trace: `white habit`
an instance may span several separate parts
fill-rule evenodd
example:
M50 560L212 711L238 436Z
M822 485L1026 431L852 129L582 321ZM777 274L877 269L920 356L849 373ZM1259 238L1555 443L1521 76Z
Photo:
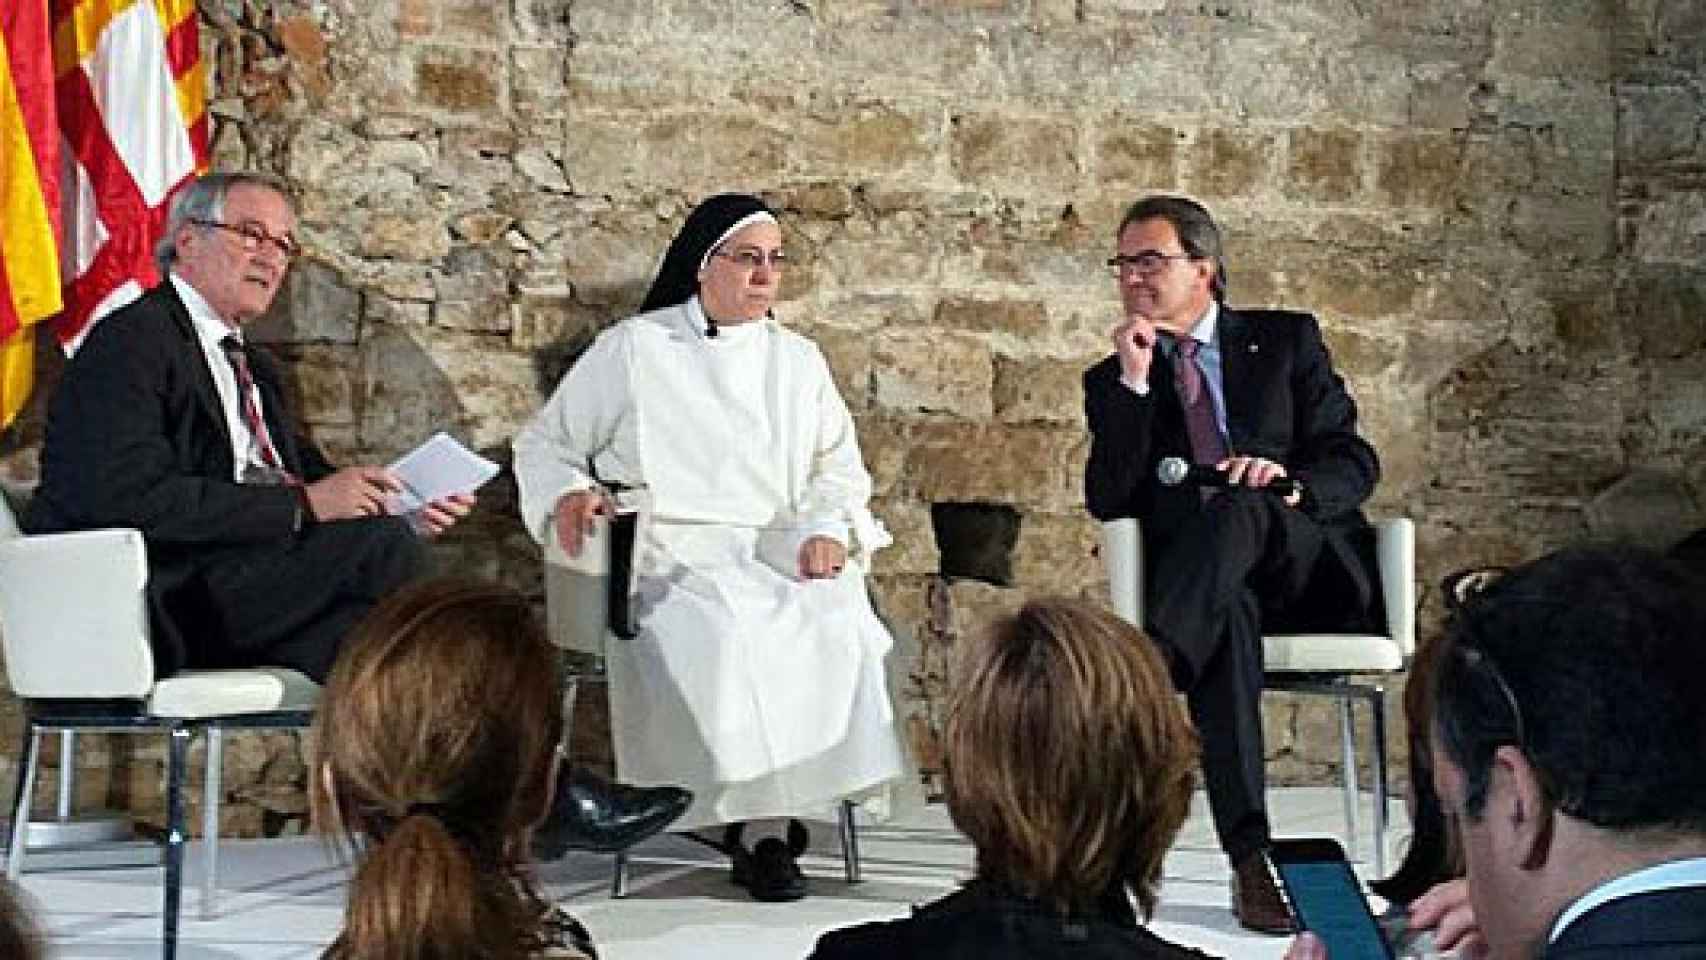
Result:
M864 580L869 554L890 540L866 508L871 488L849 415L816 344L768 320L722 326L710 340L697 299L631 318L600 335L513 444L523 519L537 541L554 534L551 512L561 495L593 486L593 478L647 489L652 519L636 549L635 640L611 640L607 661L618 777L633 784L678 783L694 791L696 800L676 829L824 811L838 798L901 776L903 762L882 665L892 639L871 608ZM834 579L806 580L798 575L798 547L815 534L828 534L850 548L846 569Z

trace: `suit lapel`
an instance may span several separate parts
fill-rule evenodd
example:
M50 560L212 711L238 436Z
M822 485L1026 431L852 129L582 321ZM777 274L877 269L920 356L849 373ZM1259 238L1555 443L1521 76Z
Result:
M208 419L215 424L217 431L223 442L223 449L229 451L233 443L222 405L191 317L187 308L168 277L157 289L162 291L170 315L184 341L183 345L197 402Z
M1245 316L1222 305L1217 325L1221 358L1222 390L1226 407L1225 414L1229 444L1233 451L1240 451L1248 439L1248 426L1252 421L1253 392L1258 382L1254 374L1261 355L1255 350L1256 344L1254 328Z

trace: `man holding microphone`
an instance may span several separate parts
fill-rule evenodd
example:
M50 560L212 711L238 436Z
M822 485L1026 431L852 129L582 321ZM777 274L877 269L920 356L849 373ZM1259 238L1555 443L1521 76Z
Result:
M1233 911L1245 928L1283 934L1293 925L1263 857L1271 835L1265 804L1260 694L1263 632L1371 630L1381 617L1373 531L1359 510L1379 478L1378 455L1356 432L1356 406L1334 370L1314 316L1291 311L1236 310L1225 305L1226 275L1218 227L1203 206L1181 197L1151 196L1134 203L1122 220L1111 266L1119 283L1124 319L1113 331L1115 352L1084 374L1086 413L1092 440L1086 475L1087 508L1098 520L1139 517L1151 573L1145 586L1146 627L1165 652L1203 740L1203 767L1217 834L1233 868ZM1169 457L1186 461L1196 482L1172 486L1158 477L1158 466Z

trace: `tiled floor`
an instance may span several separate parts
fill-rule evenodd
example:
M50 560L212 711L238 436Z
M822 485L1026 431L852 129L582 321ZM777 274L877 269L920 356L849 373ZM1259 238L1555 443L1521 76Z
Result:
M799 958L807 955L819 931L860 921L895 917L950 890L969 872L971 851L938 805L860 830L866 882L850 887L843 880L832 827L814 828L814 850L805 861L815 895L796 904L756 904L727 883L726 870L709 850L678 838L660 838L638 848L628 898L609 900L610 858L576 854L543 869L548 890L588 925L609 960L676 958ZM222 845L219 918L209 921L194 919L199 905L194 888L186 889L180 956L186 960L302 960L315 957L338 928L346 871L312 838L271 841L232 841ZM52 956L66 958L158 958L160 879L158 868L25 874L24 884L53 943ZM1226 872L1200 799L1168 862L1160 909L1152 927L1166 937L1230 958L1278 958L1286 940L1248 935L1237 928L1227 910ZM1273 818L1286 835L1338 834L1343 826L1337 790L1303 788L1274 791ZM1405 835L1400 811L1395 803L1393 839ZM1365 838L1370 811L1365 796L1363 818Z

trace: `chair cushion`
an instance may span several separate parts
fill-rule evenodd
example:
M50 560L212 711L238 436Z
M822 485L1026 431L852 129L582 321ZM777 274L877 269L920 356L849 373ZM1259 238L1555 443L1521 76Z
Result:
M1403 654L1398 644L1386 636L1362 634L1290 634L1264 636L1264 672L1388 672L1400 670L1403 665Z
M321 687L301 673L286 668L259 667L246 669L188 670L156 683L148 701L149 713L156 716L192 719L286 710L311 710L317 702Z

